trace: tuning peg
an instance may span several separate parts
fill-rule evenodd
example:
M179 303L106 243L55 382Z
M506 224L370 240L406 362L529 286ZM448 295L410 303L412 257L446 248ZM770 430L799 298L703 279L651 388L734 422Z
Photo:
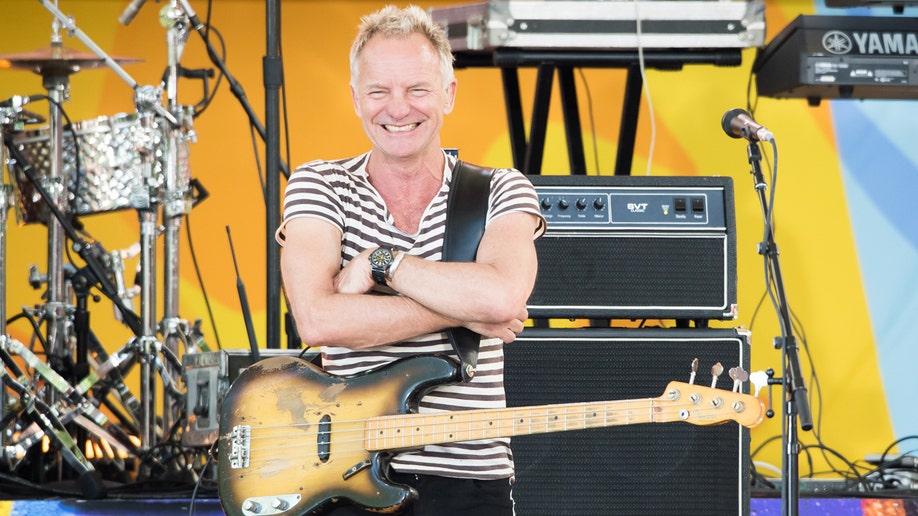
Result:
M690 384L694 384L698 367L699 362L699 358L694 358L691 365L691 370L690 377L688 383Z
M768 374L764 371L757 371L749 374L749 379L753 387L753 391L752 395L757 397L762 388L766 387L768 384Z
M742 367L738 366L730 369L728 373L730 377L734 380L733 388L733 392L740 392L741 387L743 382L747 381L750 375Z
M711 369L712 379L711 388L715 388L718 378L722 374L724 369L722 363L718 362L713 365Z

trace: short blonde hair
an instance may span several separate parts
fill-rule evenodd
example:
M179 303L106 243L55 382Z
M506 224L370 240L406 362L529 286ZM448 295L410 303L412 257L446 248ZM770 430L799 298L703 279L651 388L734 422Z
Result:
M358 33L351 47L350 58L351 86L355 88L359 75L359 57L364 48L371 38L377 35L385 37L406 37L416 33L426 37L440 57L441 71L445 88L454 79L453 61L454 57L445 30L433 20L427 11L413 5L400 9L392 5L387 6L373 13L363 16L358 27Z

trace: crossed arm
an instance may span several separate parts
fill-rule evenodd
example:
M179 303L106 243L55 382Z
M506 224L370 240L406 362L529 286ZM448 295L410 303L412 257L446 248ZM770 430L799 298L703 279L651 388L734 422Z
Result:
M527 318L526 303L535 282L537 263L533 235L538 222L534 214L510 213L494 219L488 226L479 246L476 261L467 263L431 261L409 255L404 258L389 284L400 296L370 294L373 284L367 255L374 249L367 249L352 260L344 269L340 269L340 231L328 222L312 218L300 218L289 221L286 226L286 244L280 259L285 287L301 338L311 346L327 345L360 348L395 342L457 326L464 326L485 336L512 342Z

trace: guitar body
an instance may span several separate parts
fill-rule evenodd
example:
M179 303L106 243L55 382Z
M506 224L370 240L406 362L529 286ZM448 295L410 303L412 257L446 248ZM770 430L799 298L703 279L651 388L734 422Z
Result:
M230 387L222 404L218 450L218 493L224 511L230 516L318 514L331 505L351 503L383 513L392 513L415 499L417 494L411 487L390 483L386 477L386 453L368 451L365 446L366 420L373 417L411 412L424 392L437 385L459 380L459 370L455 362L442 357L427 356L401 360L365 374L344 378L330 375L305 360L289 357L274 357L260 361L243 371Z

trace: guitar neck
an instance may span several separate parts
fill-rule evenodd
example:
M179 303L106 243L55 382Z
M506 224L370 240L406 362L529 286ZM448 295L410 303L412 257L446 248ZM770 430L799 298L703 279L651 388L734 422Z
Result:
M679 409L664 405L659 399L648 398L630 400L578 403L495 409L484 409L425 414L406 414L377 417L368 420L365 433L367 449L373 451L414 448L426 445L497 438L646 423L672 422L681 419Z

